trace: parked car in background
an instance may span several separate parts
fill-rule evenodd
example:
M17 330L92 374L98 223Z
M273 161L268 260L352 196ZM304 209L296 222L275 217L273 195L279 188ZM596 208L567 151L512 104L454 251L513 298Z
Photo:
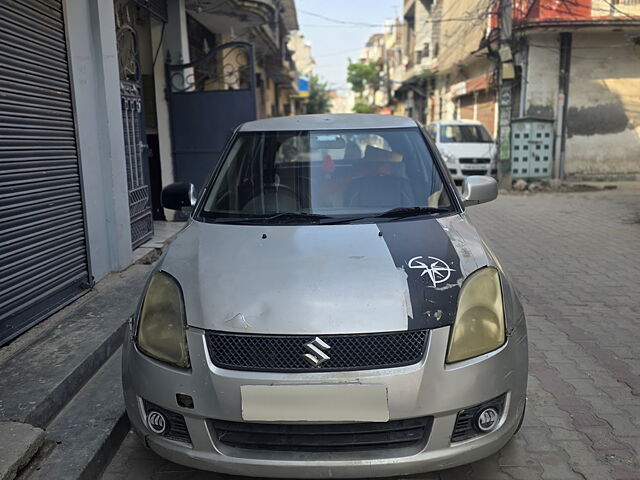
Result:
M498 173L496 164L497 156L497 148L496 143L484 125L478 121L460 120L456 121L439 121L431 123L427 128L442 156L455 182L460 185L467 176L476 175L487 175L494 176Z
M253 121L239 127L194 207L193 184L172 184L163 191L164 208L194 208L189 222L157 264L127 333L123 350L123 381L126 406L134 431L158 454L180 464L229 474L284 478L373 478L442 469L479 460L498 451L519 429L524 415L527 378L527 335L523 308L506 274L466 216L465 208L495 199L497 182L487 177L468 177L461 195L452 184L425 130L409 118L375 115L310 115Z

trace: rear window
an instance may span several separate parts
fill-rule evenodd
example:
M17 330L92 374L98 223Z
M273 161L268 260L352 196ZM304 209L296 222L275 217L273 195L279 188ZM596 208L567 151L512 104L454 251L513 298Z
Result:
M419 129L404 129L273 132L245 132L237 137L214 180L201 212L203 216L215 219L234 218L268 218L274 215L288 213L300 215L300 223L304 223L303 215L317 215L339 219L354 215L376 215L392 209L416 207L452 208L452 204L440 174Z

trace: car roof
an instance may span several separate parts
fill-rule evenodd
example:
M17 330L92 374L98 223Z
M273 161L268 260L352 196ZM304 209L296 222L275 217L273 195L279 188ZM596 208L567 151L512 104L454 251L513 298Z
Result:
M252 121L242 124L239 128L239 132L274 131L321 130L356 129L376 129L399 128L409 128L418 126L411 118L387 115L363 114L313 114L306 115L270 118Z
M438 121L432 122L432 124L439 125L483 125L481 122L472 120L440 120Z

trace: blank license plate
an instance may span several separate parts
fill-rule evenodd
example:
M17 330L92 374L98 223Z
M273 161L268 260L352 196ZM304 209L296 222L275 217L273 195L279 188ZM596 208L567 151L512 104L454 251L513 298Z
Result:
M385 422L389 420L387 389L386 385L339 384L331 385L241 385L242 417L244 421L274 421L377 422Z

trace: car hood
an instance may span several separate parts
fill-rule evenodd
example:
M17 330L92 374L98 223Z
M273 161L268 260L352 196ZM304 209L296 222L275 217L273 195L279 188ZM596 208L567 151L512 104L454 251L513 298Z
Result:
M232 332L271 334L328 334L377 332L441 327L454 321L458 293L464 278L474 270L490 263L490 256L473 228L461 214L447 217L352 225L266 226L217 224L193 222L181 232L169 248L159 267L177 279L183 291L188 325L202 329Z
M495 151L495 145L492 143L441 143L437 145L441 152L447 152L459 158L493 158Z

